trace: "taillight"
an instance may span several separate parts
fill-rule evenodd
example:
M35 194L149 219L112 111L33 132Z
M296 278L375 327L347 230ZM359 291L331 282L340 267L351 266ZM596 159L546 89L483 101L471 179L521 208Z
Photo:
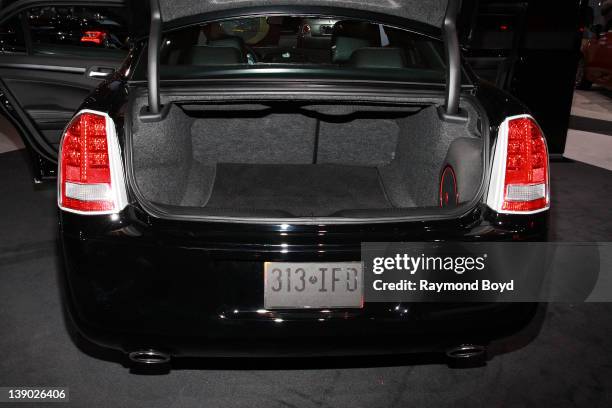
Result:
M494 210L501 213L523 214L539 212L549 209L550 205L549 176L549 163L546 143L543 133L533 118L527 115L522 115L506 119L500 127L495 153L487 203Z
M74 117L66 129L60 146L59 169L58 204L62 210L84 214L107 214L120 212L127 204L123 171L118 143L112 119L106 114L90 111L82 111Z
M103 31L85 31L82 36L80 41L86 43L86 42L90 42L99 45L101 45L104 41L106 39L107 33Z

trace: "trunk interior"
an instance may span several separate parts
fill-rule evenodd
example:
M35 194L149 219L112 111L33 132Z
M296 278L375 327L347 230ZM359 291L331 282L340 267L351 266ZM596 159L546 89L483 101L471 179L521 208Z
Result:
M439 117L435 106L426 103L397 105L363 104L316 104L303 102L222 103L175 101L164 119L154 123L141 123L137 113L146 102L145 98L137 98L132 110L132 164L134 179L141 196L152 203L202 216L252 217L263 218L335 217L344 218L396 217L407 210L440 208L440 176L447 164L453 166L460 204L471 201L479 190L483 173L483 140L478 129L480 124L474 109L468 106L469 121L461 124L444 122Z

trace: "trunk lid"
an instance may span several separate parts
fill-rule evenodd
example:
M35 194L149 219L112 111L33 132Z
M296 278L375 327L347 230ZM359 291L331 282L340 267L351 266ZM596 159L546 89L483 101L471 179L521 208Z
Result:
M379 13L402 17L422 23L441 28L443 24L449 1L453 0L318 0L221 0L159 0L159 4L162 21L168 22L191 16L200 14L248 7L283 6L309 6L343 8L355 9L375 13Z

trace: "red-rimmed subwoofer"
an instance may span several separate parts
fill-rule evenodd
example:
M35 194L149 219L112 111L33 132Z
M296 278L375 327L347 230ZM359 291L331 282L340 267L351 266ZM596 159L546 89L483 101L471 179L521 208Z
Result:
M457 185L456 175L451 165L447 165L443 170L441 174L440 183L439 193L440 207L443 208L456 207L459 202L459 197Z

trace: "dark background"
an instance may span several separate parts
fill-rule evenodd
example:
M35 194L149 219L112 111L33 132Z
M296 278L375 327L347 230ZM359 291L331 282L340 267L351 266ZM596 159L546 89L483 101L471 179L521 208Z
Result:
M525 1L505 0L464 0L459 24L464 54L476 72L483 78L506 90L523 102L537 119L547 138L549 151L553 157L559 157L564 151L573 95L576 69L580 55L580 46L588 21L588 0L529 0Z

